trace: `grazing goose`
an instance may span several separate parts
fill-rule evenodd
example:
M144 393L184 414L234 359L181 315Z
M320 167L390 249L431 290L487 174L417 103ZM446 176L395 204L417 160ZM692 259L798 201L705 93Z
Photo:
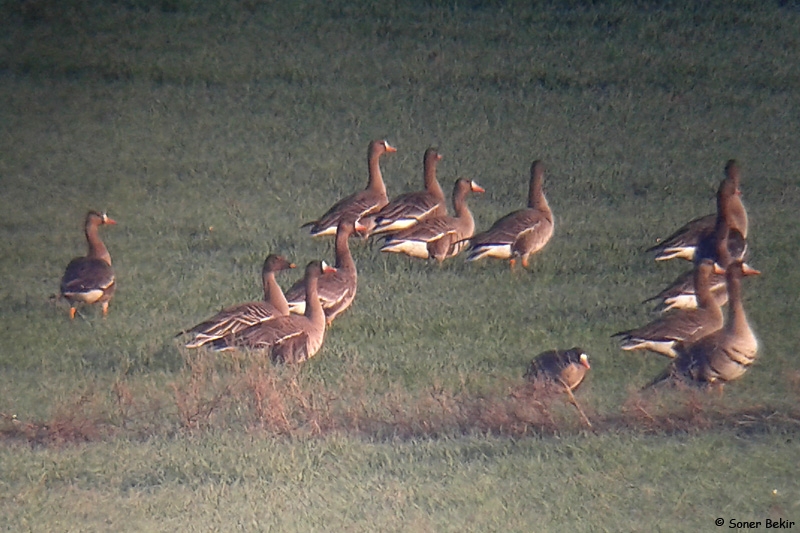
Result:
M329 326L334 319L351 305L355 297L357 289L357 273L356 266L349 248L349 238L355 230L352 219L343 219L339 224L335 240L335 271L325 273L319 278L317 292L326 316L326 322ZM301 314L305 313L306 299L305 279L301 279L293 285L286 293L289 308L291 312Z
M741 296L741 280L744 274L742 261L735 261L726 269L726 279L729 303L729 310L726 323L723 328L694 342L683 344L677 347L678 356L663 373L647 386L648 387L669 379L681 378L707 384L722 383L739 379L756 359L758 348L758 342L747 320Z
M396 152L396 148L392 147L384 140L375 140L370 143L368 151L368 162L369 180L366 189L344 198L337 202L324 214L317 220L307 223L302 227L311 226L310 232L312 236L329 235L335 234L339 223L344 217L352 217L358 224L362 218L376 212L388 203L386 190L379 163L380 157L387 153Z
M467 244L466 239L472 236L474 229L474 220L466 202L467 195L471 192L486 192L476 182L461 178L455 182L453 194L453 203L455 216L441 216L428 218L409 228L386 236L381 252L405 253L410 256L424 259L433 258L440 262L459 253Z
M648 249L647 252L656 252L655 260L660 261L678 258L693 260L698 243L714 234L718 214L710 214L692 220L680 228L671 235L656 245ZM730 200L729 213L729 225L741 235L742 239L746 239L748 228L748 220L746 211L741 201L740 182L740 170L735 160L729 160L725 168L726 178L722 181L731 183L735 196Z
M244 330L237 335L229 336L213 341L213 346L218 350L222 351L238 348L269 350L271 358L274 362L299 363L311 358L318 352L323 343L325 331L325 314L317 292L319 278L326 272L334 270L323 261L311 261L305 269L306 309L303 315L291 314L260 323Z
M186 344L186 348L196 348L213 341L228 336L235 336L244 330L257 324L281 316L289 315L289 304L275 278L276 272L296 267L281 255L270 254L264 261L262 269L262 280L264 295L264 300L239 304L223 309L215 315L179 335L185 333L193 335L192 340Z
M587 354L579 346L563 351L555 350L543 352L534 358L528 367L524 377L535 383L540 383L546 387L555 386L558 390L562 387L569 397L571 402L577 409L587 426L592 427L591 423L577 402L573 393L583 381L590 366Z
M534 161L531 167L531 174L529 186L528 207L508 214L496 221L489 230L478 234L471 238L469 262L489 256L502 259L510 259L512 269L518 257L527 269L529 256L541 250L551 238L554 230L553 215L543 191L544 167L542 161Z
M704 259L695 269L693 273L696 292L697 308L689 310L680 310L666 315L642 327L616 333L611 337L621 337L621 349L627 351L641 349L649 350L673 358L677 356L676 343L691 343L723 327L723 314L719 304L711 293L710 281L714 271L714 262L710 259Z
M526 370L525 377L532 381L540 380L561 385L568 391L574 391L583 381L587 372L590 368L587 354L579 346L568 350L554 350L543 352L534 358Z
M94 211L88 211L85 220L85 235L88 245L88 252L86 256L72 259L67 266L61 280L60 291L61 296L70 302L70 319L74 319L79 304L101 304L103 317L107 316L109 303L114 294L116 286L115 274L111 264L111 257L106 247L100 238L98 228L102 225L115 225L116 221L108 217L106 213L101 213Z
M435 148L430 148L425 151L423 161L425 190L403 194L394 199L372 216L374 224L371 234L376 235L398 231L412 226L425 218L447 215L446 201L441 187L436 176L436 164L441 160L441 156Z

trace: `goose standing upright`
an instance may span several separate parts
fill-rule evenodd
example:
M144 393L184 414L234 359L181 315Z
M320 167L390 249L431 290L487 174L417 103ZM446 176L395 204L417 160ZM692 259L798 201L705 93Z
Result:
M474 233L474 219L467 205L466 200L467 195L472 192L484 193L484 189L474 181L461 178L454 183L453 198L455 216L441 216L428 218L411 227L393 234L387 235L381 248L381 252L404 253L410 256L425 259L434 258L440 263L446 259L457 255L467 244L467 240Z
M240 348L259 350L268 350L273 362L299 363L311 358L317 353L323 344L325 332L325 314L317 292L318 282L323 273L334 270L323 261L311 261L305 268L306 309L303 315L291 314L260 323L244 330L237 335L224 337L211 342L215 349L222 351Z
M435 148L427 148L423 158L424 180L425 190L411 192L400 195L391 201L371 217L374 221L374 226L370 235L377 235L394 232L410 227L429 217L446 216L447 212L446 203L443 191L436 177L436 167L442 157Z
M714 233L719 213L715 213L693 219L662 241L646 250L648 252L656 252L655 261L660 261L678 258L694 260L695 252L699 243ZM731 182L735 197L730 201L728 222L731 228L739 232L744 240L746 239L748 230L748 219L746 211L741 201L740 180L741 173L737 162L731 158L726 165L724 182Z
M289 314L289 304L275 278L276 272L296 267L283 256L271 254L264 261L262 269L262 282L264 294L263 301L248 302L225 308L210 318L179 334L187 333L194 336L186 345L187 348L197 348L221 338L229 336L234 336L246 329L259 323Z
M340 221L347 217L353 218L358 225L362 218L376 212L388 203L388 198L379 163L380 157L387 153L396 152L396 148L392 147L386 140L374 140L369 144L368 153L368 165L369 179L367 187L363 190L342 199L337 202L317 220L307 223L302 227L311 226L310 232L312 236L331 235L335 234Z
M487 257L510 259L512 269L516 262L516 258L521 258L522 266L527 268L529 256L541 250L551 239L554 229L553 215L543 191L544 165L541 161L534 161L531 165L528 200L528 207L508 214L496 221L489 230L478 234L471 238L470 252L467 260L472 261Z
M317 292L326 316L326 322L329 326L336 317L347 309L352 303L356 295L357 287L357 269L349 248L349 238L355 230L354 223L351 218L345 218L339 224L335 239L335 270L324 274L319 278ZM304 314L306 306L306 298L305 279L296 281L286 293L289 310L293 313Z
M736 260L744 260L747 250L747 244L741 232L737 228L738 208L740 204L734 180L725 179L720 184L717 194L717 212L713 231L702 236L697 240L693 256L696 264L707 258L711 259L720 266L719 273L712 275L711 290L717 302L723 306L727 301L727 291L725 290L724 273L727 266ZM644 301L662 300L657 306L658 310L681 309L693 309L697 307L697 300L695 296L694 277L688 272L677 278L672 284L653 297ZM748 276L761 274L758 270L754 269L745 263L743 267L744 275Z
M734 181L726 179L721 182L717 194L717 213L713 231L701 236L697 242L693 259L695 263L707 258L711 258L725 270L730 262L734 260L744 261L747 251L747 245L745 235L737 226L736 212L737 206L741 206L740 193Z
M107 316L109 303L114 294L116 287L116 280L109 252L99 236L99 227L103 225L113 225L117 223L105 213L90 211L86 215L84 227L88 248L88 252L86 256L74 258L68 264L63 275L60 286L60 296L70 301L70 319L74 319L79 304L101 304L103 317Z
M696 382L709 384L722 383L739 379L754 362L758 351L758 342L748 322L743 305L741 291L741 280L744 274L742 261L733 261L726 270L726 279L729 303L727 320L723 328L694 342L681 345L676 350L678 355L664 372L649 384L646 388L669 379L689 379Z
M654 296L647 299L642 303L658 302L654 310L658 312L666 312L674 309L679 310L687 310L696 309L698 305L693 271L691 270L680 275L670 285ZM728 302L724 268L732 262L736 256L741 256L741 253L732 253L726 237L718 239L718 251L715 257L719 270L715 269L710 276L709 285L711 294L718 305L723 306ZM760 271L744 262L743 267L744 276L760 275ZM734 252L739 247L734 245Z

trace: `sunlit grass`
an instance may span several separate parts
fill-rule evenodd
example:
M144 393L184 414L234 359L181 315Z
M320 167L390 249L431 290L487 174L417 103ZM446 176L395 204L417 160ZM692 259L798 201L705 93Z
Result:
M16 529L43 522L40 512L52 518L45 523L53 528L128 531L169 529L190 523L199 527L319 531L344 528L360 531L421 531L530 530L559 531L566 522L576 531L598 530L709 529L715 518L749 516L764 518L797 513L792 493L794 464L784 458L793 446L782 436L759 436L730 447L728 433L670 440L624 436L572 437L555 440L525 439L517 441L491 438L371 444L345 437L289 443L226 433L208 435L201 439L188 437L97 445L90 457L78 450L32 452L15 448L12 462L7 449L2 455L5 481L15 487L35 481L27 491L14 493L16 505L7 500L1 503L6 524ZM719 464L713 476L697 464ZM759 462L758 476L742 466ZM723 458L713 452L722 448L729 451Z
M198 528L408 530L548 530L569 522L579 530L706 528L718 516L796 516L800 496L788 476L794 470L800 369L796 361L796 315L800 308L796 214L799 203L796 105L800 71L794 58L798 12L789 4L714 3L687 9L613 3L601 6L458 3L310 3L297 7L247 2L214 6L187 1L111 3L41 1L1 3L0 62L0 314L5 328L0 346L0 426L7 444L0 456L0 514L12 529L183 529L190 508ZM258 298L260 264L269 252L281 252L300 265L313 258L334 259L330 241L310 239L299 225L320 215L336 198L366 186L366 143L384 137L400 150L381 161L390 196L420 187L422 152L432 144L443 154L438 177L448 191L456 177L472 177L488 191L469 200L479 229L524 204L530 161L545 160L545 190L555 215L555 237L526 271L512 273L505 263L450 260L441 266L380 254L374 245L353 241L360 283L355 304L331 327L320 355L299 370L254 367L249 360L188 353L172 336L228 304ZM711 212L725 160L738 158L751 225L752 264L765 274L744 284L745 306L761 344L761 358L740 382L727 385L722 398L678 389L650 399L635 392L665 366L661 358L620 352L610 334L653 318L642 303L688 265L656 264L641 251L692 217ZM103 231L120 283L106 321L92 308L71 324L64 304L51 301L66 262L85 251L80 223L87 209L106 209L120 224ZM521 373L537 352L576 345L588 351L593 367L577 396L598 430L588 433L572 407L558 397L546 403L526 395ZM297 272L279 278L288 287Z

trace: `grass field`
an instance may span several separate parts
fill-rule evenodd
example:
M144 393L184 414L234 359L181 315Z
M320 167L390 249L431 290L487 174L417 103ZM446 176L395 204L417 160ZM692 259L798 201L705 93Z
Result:
M293 5L249 0L214 5L181 0L109 2L0 1L0 320L0 528L11 531L273 530L278 531L549 531L679 531L712 530L714 520L793 520L800 525L800 446L800 364L798 360L800 164L796 158L800 123L800 9L796 2L627 3L427 2L308 2ZM302 265L314 258L334 259L331 240L312 240L299 225L320 215L335 199L366 186L366 144L383 137L399 149L381 161L389 196L421 188L423 150L435 144L443 156L438 177L447 191L458 176L474 179L488 190L469 199L479 229L524 204L531 160L546 162L545 190L555 215L555 238L525 271L511 273L505 262L466 263L459 257L438 266L380 253L370 243L352 243L360 282L355 305L332 325L320 355L300 368L263 366L254 354L220 355L185 351L173 335L229 304L258 298L261 262L275 251ZM750 263L765 274L744 280L745 307L761 345L757 365L720 395L685 389L638 393L666 364L659 356L621 352L611 334L653 318L642 302L687 268L686 264L657 264L642 251L691 218L714 211L714 193L730 157L741 163L743 197L750 219ZM88 308L71 324L65 304L52 299L69 258L85 253L81 224L87 209L107 210L120 224L101 229L120 282L107 319ZM532 397L522 378L526 364L540 351L580 345L589 353L593 368L577 396L594 425L589 430L563 398ZM285 288L300 275L294 271L278 278Z

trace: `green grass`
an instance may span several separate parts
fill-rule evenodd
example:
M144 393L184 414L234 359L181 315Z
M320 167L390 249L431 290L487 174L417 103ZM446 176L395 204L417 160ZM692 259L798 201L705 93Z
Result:
M707 530L715 518L800 518L800 496L795 480L800 368L795 358L800 287L796 214L800 200L796 108L800 73L795 56L800 13L792 3L714 3L690 6L616 2L600 5L509 2L309 3L293 8L254 1L210 6L189 1L99 3L42 1L0 2L0 317L4 325L0 349L0 524L11 530L275 529L282 530L554 530L567 523L579 530ZM353 243L360 283L354 306L332 326L320 355L299 370L259 367L252 358L186 354L173 335L229 304L258 297L260 264L269 252L281 252L299 264L333 255L329 240L312 240L298 226L322 213L334 200L366 185L365 149L372 138L386 138L399 149L381 162L390 196L421 187L421 153L433 143L443 155L438 175L447 190L458 176L472 177L488 190L468 200L480 229L524 203L530 162L542 158L547 166L545 188L556 218L555 238L525 272L511 273L505 263L450 260L441 267L379 253L374 245ZM655 263L641 251L689 219L714 210L714 194L727 158L742 164L744 200L751 220L752 264L765 274L744 284L745 308L761 343L759 363L720 397L683 390L642 397L636 391L664 367L662 358L620 352L610 334L652 319L642 302L687 266ZM80 222L88 209L107 209L120 225L102 229L120 282L106 321L92 308L71 324L64 305L51 302L66 262L85 251ZM562 398L531 399L521 378L528 361L540 351L577 345L589 352L593 367L577 398L596 426L590 432ZM278 278L287 287L299 273Z
M792 458L797 459L796 445L783 436L769 435L740 439L730 434L666 440L625 436L571 437L555 440L490 438L370 444L344 437L288 443L227 432L191 438L98 444L90 456L78 449L33 452L18 448L4 472L4 483L27 487L1 506L10 527L21 530L41 523L40 513L54 515L53 528L65 529L138 531L176 528L327 531L342 529L372 531L556 530L566 524L579 531L613 530L638 531L710 530L716 517L777 517L796 508ZM758 476L741 466L755 462L761 465ZM678 493L665 495L664 486L682 485ZM697 464L719 463L712 475ZM724 458L715 457L714 449L729 451Z

